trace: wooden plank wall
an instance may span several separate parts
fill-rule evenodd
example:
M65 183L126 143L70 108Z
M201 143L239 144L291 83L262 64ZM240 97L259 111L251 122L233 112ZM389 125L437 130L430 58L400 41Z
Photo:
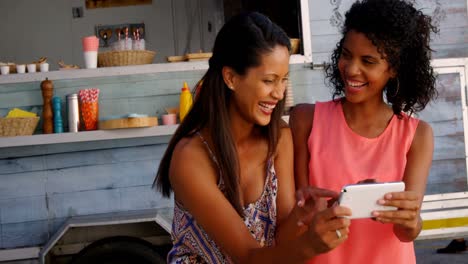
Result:
M439 26L440 34L432 36L432 46L436 51L432 57L437 58L468 57L468 33L466 29L468 26L468 21L466 7L466 0L416 0L416 6L421 9L424 13L432 16ZM339 27L344 18L344 14L355 0L341 0L315 1L309 0L311 32L313 55L313 60L316 64L325 61L329 61L329 56L335 45L340 38Z
M155 139L130 139L91 143L96 146L96 150L81 150L82 144L77 144L42 146L40 152L34 147L23 147L0 149L0 248L12 248L44 244L69 217L83 215L162 207L172 205L172 200L162 199L160 194L151 189L157 167L166 147ZM119 115L131 112L158 116L164 112L164 108L178 105L179 94L184 80L192 87L201 77L204 71L189 71L191 72L163 73L126 76L54 81L55 88L54 94L64 100L66 94L77 92L80 89L95 87L101 89L100 116ZM0 85L0 115L4 116L11 107L20 107L27 110L42 111L42 101L39 82L15 84ZM63 115L66 120L65 110ZM50 149L44 152L44 148Z
M172 200L163 199L160 194L150 188L161 157L167 145L148 145L134 148L113 148L94 151L74 152L39 156L0 160L0 201L1 241L0 248L11 248L44 244L68 218L74 216L164 207L172 205Z
M435 146L433 162L428 180L426 193L431 194L466 191L468 187L467 182L467 171L465 157L465 146L463 122L462 109L460 75L457 73L439 74L437 81L437 86L439 93L439 97L424 110L419 114L419 118L428 122L433 128L435 138L434 141Z

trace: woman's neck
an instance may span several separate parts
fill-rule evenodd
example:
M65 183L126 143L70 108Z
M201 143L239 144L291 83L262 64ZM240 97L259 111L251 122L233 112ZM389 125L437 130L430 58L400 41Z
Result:
M347 119L351 121L356 120L361 120L359 121L367 120L372 121L370 120L382 119L383 116L389 119L393 114L391 107L383 101L378 101L362 103L352 103L345 100L347 99L342 99L342 107L344 112Z
M372 138L381 134L385 129L391 120L393 116L393 111L390 106L386 104L383 100L379 102L369 102L357 104L346 101L344 98L342 102L342 107L345 120L349 127L354 131L359 134L363 136Z
M249 141L256 132L255 131L257 130L254 124L250 122L248 122L244 119L237 115L232 115L230 120L231 128L232 135L236 145L241 145Z

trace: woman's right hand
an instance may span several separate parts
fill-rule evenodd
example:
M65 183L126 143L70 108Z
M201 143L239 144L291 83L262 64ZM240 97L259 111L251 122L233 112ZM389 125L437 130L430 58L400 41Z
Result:
M329 207L327 201L334 200L338 198L339 194L333 191L326 189L319 188L310 186L300 188L296 192L296 204L297 202L296 211L296 215L298 219L298 226L308 225L312 220L317 212L321 211Z
M308 226L308 229L305 234L308 238L310 242L309 242L316 254L325 253L333 249L342 243L347 239L349 233L350 219L345 216L351 216L351 209L341 206L332 206L316 213L313 219Z
M339 194L330 190L308 186L300 189L296 192L297 208L298 225L304 225L308 227L304 235L309 242L306 244L311 245L316 254L324 253L334 248L346 240L348 236L350 221L346 216L351 216L351 210L345 207L337 206L328 207L327 199L337 199Z

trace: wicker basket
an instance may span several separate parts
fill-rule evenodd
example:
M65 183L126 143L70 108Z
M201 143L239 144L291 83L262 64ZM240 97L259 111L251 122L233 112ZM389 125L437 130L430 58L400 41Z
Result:
M32 135L39 121L39 117L18 117L14 118L0 118L0 136L8 136L6 137L15 136L21 136Z
M100 53L98 55L98 66L100 67L123 66L127 65L131 65L152 64L153 60L156 53L154 51L142 50L128 50L124 51L111 51Z

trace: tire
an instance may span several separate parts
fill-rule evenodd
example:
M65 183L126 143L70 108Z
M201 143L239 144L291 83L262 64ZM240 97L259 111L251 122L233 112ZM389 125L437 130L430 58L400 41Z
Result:
M157 253L149 242L133 237L127 237L119 236L117 237L111 237L96 241L86 247L82 250L71 260L70 264L132 264L136 263L143 264L157 264L166 263L166 261Z

